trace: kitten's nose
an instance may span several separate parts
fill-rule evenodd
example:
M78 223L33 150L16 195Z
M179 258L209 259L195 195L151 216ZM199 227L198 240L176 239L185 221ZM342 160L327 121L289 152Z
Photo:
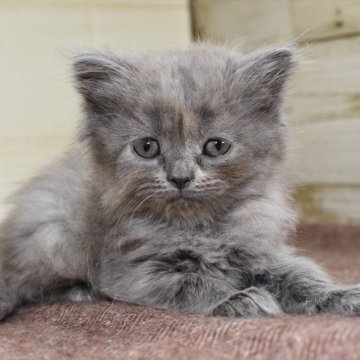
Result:
M181 189L185 188L192 179L191 177L168 177L168 181L170 182L174 185L179 189Z

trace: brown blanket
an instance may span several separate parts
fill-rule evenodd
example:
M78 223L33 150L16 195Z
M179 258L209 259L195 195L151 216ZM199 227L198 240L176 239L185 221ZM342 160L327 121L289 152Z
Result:
M139 359L258 359L328 359L345 360L360 359L360 318L346 318L335 316L285 316L270 319L243 319L209 318L185 315L122 303L103 303L92 304L74 304L34 305L18 309L14 315L5 322L0 324L0 360L17 359L35 360L48 359ZM309 254L330 270L336 279L347 282L360 282L360 228L351 227L321 226L304 226L300 228L297 243Z

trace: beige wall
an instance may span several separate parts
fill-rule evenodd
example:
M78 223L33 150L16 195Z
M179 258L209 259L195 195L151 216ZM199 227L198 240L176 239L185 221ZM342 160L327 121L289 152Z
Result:
M259 46L287 42L296 39L302 46L303 64L299 66L290 88L290 99L287 110L297 141L293 162L300 184L296 196L301 216L306 221L360 223L360 1L356 0L196 0L193 7L196 15L196 31L201 38L224 42L243 43L244 48L252 49Z
M79 115L79 100L72 87L69 69L69 58L75 51L92 49L141 49L184 48L191 42L191 32L189 8L186 0L92 0L88 1L74 0L0 0L0 148L0 218L7 211L3 200L25 179L62 152L73 139Z

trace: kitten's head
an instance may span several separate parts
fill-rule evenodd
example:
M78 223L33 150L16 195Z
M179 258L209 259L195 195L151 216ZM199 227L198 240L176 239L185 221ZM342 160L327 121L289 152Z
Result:
M82 131L83 138L87 140L95 162L102 199L106 210L116 217L140 215L162 221L188 226L207 223L224 214L246 197L261 194L267 182L271 180L284 156L286 137L286 128L281 116L283 88L294 62L292 48L281 48L244 56L232 51L198 45L187 51L132 54L120 56L97 54L86 54L75 57L74 68L77 87L84 99L85 119Z

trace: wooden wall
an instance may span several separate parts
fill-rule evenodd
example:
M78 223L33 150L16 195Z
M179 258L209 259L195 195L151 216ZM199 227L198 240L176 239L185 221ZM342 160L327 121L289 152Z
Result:
M302 219L308 222L325 222L360 223L360 0L195 0L193 4L195 30L199 38L241 44L247 50L263 45L291 42L296 39L302 48L303 63L299 66L290 88L290 95L287 112L293 128L296 141L292 161L299 180L299 186L295 195Z
M62 152L73 140L80 115L78 96L72 88L69 65L71 54L79 51L93 49L111 49L118 51L126 49L186 48L192 40L189 6L186 0L0 0L0 195L0 218L6 211L5 198L27 178Z

